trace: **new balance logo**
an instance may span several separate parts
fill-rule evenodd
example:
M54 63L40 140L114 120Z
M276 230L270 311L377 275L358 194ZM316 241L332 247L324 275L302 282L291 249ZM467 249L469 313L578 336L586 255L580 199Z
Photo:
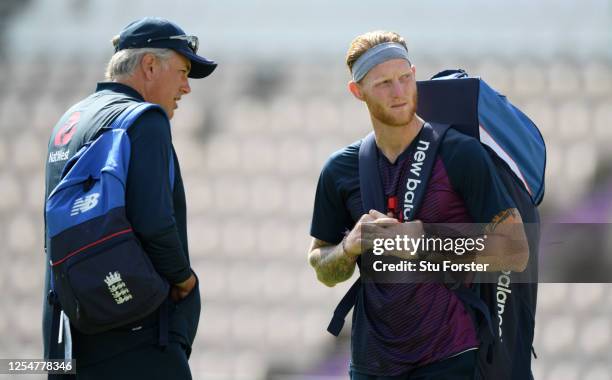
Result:
M417 149L413 156L413 161L411 165L410 173L417 178L408 178L406 184L406 192L404 196L404 207L403 214L404 220L409 220L410 213L413 208L416 194L416 190L420 183L422 182L420 178L422 167L427 155L427 151L429 148L430 143L420 139L416 148Z
M496 291L497 306L498 312L499 336L500 342L503 342L503 332L502 328L503 322L503 317L507 303L511 300L507 299L512 292L510 286L511 284L510 271L502 271L500 276L498 277L498 281Z
M86 212L94 208L98 203L98 198L100 197L100 193L94 193L83 197L78 198L74 203L70 215L73 216Z

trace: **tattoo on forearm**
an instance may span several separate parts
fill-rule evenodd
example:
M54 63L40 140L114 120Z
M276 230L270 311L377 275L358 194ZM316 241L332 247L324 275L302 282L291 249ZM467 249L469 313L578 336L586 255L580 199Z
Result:
M329 246L325 247L319 248L319 257L315 265L318 276L320 280L327 284L335 284L346 280L351 277L355 269L356 261L354 258L347 256L339 246Z
M512 208L513 209L507 209L494 216L491 222L486 226L485 231L485 232L490 233L494 232L499 225L504 221L511 217L516 217L517 213L516 209Z

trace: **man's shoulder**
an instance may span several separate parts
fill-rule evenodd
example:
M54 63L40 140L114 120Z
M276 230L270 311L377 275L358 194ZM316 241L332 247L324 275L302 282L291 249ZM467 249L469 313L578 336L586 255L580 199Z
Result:
M77 113L80 115L79 119L87 122L83 123L88 127L107 127L121 114L129 107L144 102L128 94L107 90L101 90L93 93L74 104L61 116L58 123L62 123L66 119ZM164 124L169 124L168 119L165 113L158 105L143 112L136 121L143 119L150 121L155 121Z
M453 162L460 165L462 161L474 159L480 157L486 153L479 140L478 140L472 136L465 134L451 127L447 132L440 146L440 155L445 162Z
M441 147L446 148L451 148L459 146L462 147L468 146L476 143L481 144L478 140L472 136L461 132L454 128L450 127L447 132L442 143Z
M361 145L362 140L360 139L343 148L336 151L330 155L325 165L341 165L349 163L353 163L354 161L358 161L359 154L359 150Z
M324 164L322 172L334 175L351 174L356 168L358 171L359 151L361 144L361 140L357 140L351 144L331 154Z
M103 82L98 84L97 90L81 102L85 107L96 113L100 112L109 114L105 118L110 123L131 106L145 103L142 98L138 97L136 92L130 87L117 83L109 83ZM156 104L155 107L151 107L142 113L134 122L134 126L143 122L156 124L160 124L169 128L169 121L165 112Z
M169 120L164 110L156 105L152 105L154 106L148 108L141 113L135 121L135 123L139 123L146 122L158 124L169 128L170 124Z
M143 136L151 136L149 137L157 136L165 138L170 138L171 135L170 124L165 112L158 107L151 107L143 112L134 122L128 131L129 136L133 139Z

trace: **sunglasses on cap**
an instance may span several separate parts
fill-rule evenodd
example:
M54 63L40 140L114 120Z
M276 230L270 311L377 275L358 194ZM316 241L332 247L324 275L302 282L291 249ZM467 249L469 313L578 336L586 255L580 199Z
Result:
M168 40L181 40L186 41L188 46L192 51L195 55L196 54L199 46L199 41L197 36L189 35L175 35L177 36L173 36L154 38L150 38L145 42L150 43L155 41Z

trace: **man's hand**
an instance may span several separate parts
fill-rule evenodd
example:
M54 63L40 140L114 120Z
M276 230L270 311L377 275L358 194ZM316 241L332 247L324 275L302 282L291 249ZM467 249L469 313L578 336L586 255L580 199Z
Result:
M170 293L171 298L175 303L186 297L192 291L196 284L196 276L192 273L188 279L178 284L174 284L171 288Z
M355 257L360 255L373 247L373 242L372 238L378 237L379 233L383 233L385 229L382 225L387 224L401 224L398 220L390 217L375 210L370 210L369 213L363 215L358 221L343 242L343 248L346 254L351 257ZM368 224L368 237L363 237L362 226ZM375 225L381 225L380 228Z
M364 224L369 223L374 225L384 223L390 224L399 223L396 219L390 218L383 214L372 211L361 216L361 217L352 230L344 238L339 244L333 244L314 238L311 244L308 256L310 265L315 269L318 279L324 284L331 287L350 278L354 272L356 264L357 258L365 251L372 248L373 242L371 239L367 241L363 239L361 228Z
M368 225L367 230L369 239L371 234L371 238L396 240L398 236L402 239L405 237L409 239L421 239L425 233L422 221L416 220L401 223L396 219L390 217L375 210L371 210L369 214L376 219L373 223L381 225L377 226ZM385 255L395 256L404 259L417 259L418 257L417 252L408 251L400 249L401 250L391 250L385 251Z

